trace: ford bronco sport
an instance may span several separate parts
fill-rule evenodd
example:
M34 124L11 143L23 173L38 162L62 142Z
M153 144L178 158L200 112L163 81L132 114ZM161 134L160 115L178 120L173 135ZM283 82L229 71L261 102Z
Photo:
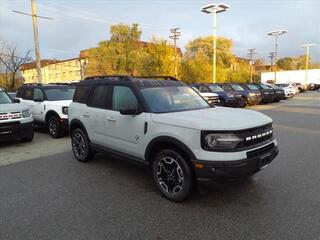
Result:
M120 155L128 159L149 165L152 171L154 180L161 193L168 199L174 201L181 201L187 198L195 186L197 179L214 179L219 181L234 180L254 174L268 165L278 154L277 142L273 135L272 122L270 118L259 112L221 107L212 107L190 87L179 81L169 80L154 80L124 76L90 77L80 82L77 86L73 101L69 108L69 125L72 149L76 159L82 162L90 161L96 152L105 151Z
M19 103L19 100L12 100L9 96L4 90L5 89L0 88L0 141L3 141L11 139L19 139L26 142L32 141L33 137L33 125L32 127L33 120L30 108L23 104Z
M18 90L16 98L31 107L33 117L36 124L45 125L48 127L49 133L53 138L58 138L62 136L64 132L68 129L68 109L69 105L72 101L75 89L75 87L70 84L23 84Z

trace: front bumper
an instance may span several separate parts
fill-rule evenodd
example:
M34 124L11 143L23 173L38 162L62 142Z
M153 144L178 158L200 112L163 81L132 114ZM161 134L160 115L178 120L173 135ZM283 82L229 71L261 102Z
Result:
M0 141L4 141L13 139L26 138L32 136L33 132L33 121L32 121L25 123L21 123L18 121L14 122L0 123Z
M265 103L270 103L274 101L275 97L275 95L273 94L263 94L262 97L262 102Z
M262 96L260 95L257 95L253 96L248 96L248 103L251 105L259 104L262 100Z
M235 180L242 177L249 176L261 170L265 167L272 161L273 161L279 152L278 148L273 142L263 147L252 151L247 152L247 158L245 159L234 161L204 161L198 160L193 162L196 175L198 179L213 179L219 181L230 181Z
M68 124L68 119L60 118L60 122L62 130L63 129L68 130L69 122Z
M244 107L245 105L245 103L243 99L239 97L240 98L236 98L228 99L224 102L224 106L229 107Z

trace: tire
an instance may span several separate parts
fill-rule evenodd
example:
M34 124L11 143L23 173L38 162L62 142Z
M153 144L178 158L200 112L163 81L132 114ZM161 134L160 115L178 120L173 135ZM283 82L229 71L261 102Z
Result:
M71 134L71 144L73 153L76 159L81 162L87 162L93 159L94 155L94 153L90 148L89 144L89 140L86 133L80 128L77 128L73 130Z
M246 97L242 97L242 99L244 103L244 105L242 107L244 108L248 106L248 104L249 106L248 101Z
M32 130L32 134L30 136L21 138L21 141L24 142L31 142L33 140L34 134Z
M50 116L48 120L47 125L49 132L49 133L53 138L57 138L61 137L62 133L62 130L60 122L58 118L59 117L54 116Z
M152 166L153 177L157 187L165 198L172 201L176 202L180 202L186 199L193 191L195 184L195 176L192 170L187 161L181 154L174 150L170 149L165 149L157 153L154 159Z

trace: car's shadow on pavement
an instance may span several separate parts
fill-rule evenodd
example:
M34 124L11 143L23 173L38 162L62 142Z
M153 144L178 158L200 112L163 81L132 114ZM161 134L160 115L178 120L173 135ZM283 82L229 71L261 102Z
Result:
M202 182L204 181L197 182L195 191L187 200L182 203L183 205L198 206L200 203L202 207L212 207L214 208L236 203L246 206L250 206L252 204L257 204L257 201L260 199L259 194L260 189L255 177L250 177L236 182L228 183L220 183L212 181ZM128 162L128 160L113 155L105 154L97 154L92 162L87 164L100 168L98 169L106 169L106 181L110 181L110 175L112 175L111 179L117 183L121 187L127 187L138 190L139 194L152 194L153 198L158 198L170 202L162 197L153 180L152 174L148 167L138 165Z

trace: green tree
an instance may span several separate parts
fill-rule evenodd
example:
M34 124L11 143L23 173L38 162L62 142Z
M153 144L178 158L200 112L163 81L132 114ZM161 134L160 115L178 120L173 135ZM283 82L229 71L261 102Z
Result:
M165 40L154 38L152 38L151 42L144 45L143 52L141 55L142 57L141 63L140 70L141 75L159 75L157 76L164 75L169 75L174 76L174 48L168 44L169 43Z
M141 57L141 53L142 43L140 42L141 32L139 29L138 24L134 24L130 26L122 24L118 24L110 26L110 32L111 36L110 40L100 42L98 47L89 50L88 58L87 75L96 75L119 74L133 74L137 73L139 61Z
M284 70L291 70L295 68L293 60L291 57L284 57L286 58L282 58L277 61L278 68Z

